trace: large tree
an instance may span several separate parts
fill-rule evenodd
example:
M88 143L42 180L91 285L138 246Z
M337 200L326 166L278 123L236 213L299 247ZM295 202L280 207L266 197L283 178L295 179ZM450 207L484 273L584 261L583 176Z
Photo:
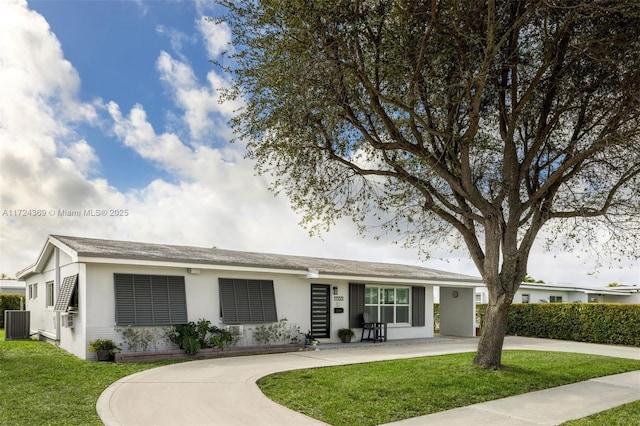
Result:
M227 96L244 98L245 106L233 120L239 137L249 139L249 154L256 159L259 172L274 175L273 190L285 193L312 224L330 224L340 216L351 216L365 230L374 225L372 214L407 243L424 247L455 235L466 247L490 293L486 317L474 362L483 367L500 368L508 308L526 273L529 253L543 226L556 226L571 238L600 238L605 231L610 249L634 248L624 237L638 242L640 203L640 5L637 1L521 0L358 0L328 1L230 0L223 18L234 33L232 53L235 85Z

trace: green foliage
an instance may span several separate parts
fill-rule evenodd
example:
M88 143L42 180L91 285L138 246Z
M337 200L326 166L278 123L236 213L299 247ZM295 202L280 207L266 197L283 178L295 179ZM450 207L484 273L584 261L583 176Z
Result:
M290 408L332 425L377 425L505 397L581 381L600 376L640 369L640 361L636 360L570 353L527 351L504 351L503 360L507 368L498 371L481 369L471 365L472 353L417 358L340 366L289 371L264 377L258 383L262 391L271 399Z
M355 335L354 331L350 328L342 328L337 331L338 337L342 338L344 336L349 336L354 337Z
M289 324L286 318L282 318L279 322L270 324L262 324L255 327L252 331L253 339L259 344L275 344L280 343L284 344L293 343L298 343L301 339L302 333L301 328L297 325Z
M636 426L640 425L640 400L628 403L600 413L594 414L584 418L573 420L564 423L560 426Z
M564 2L496 1L493 8L478 0L444 2L370 1L333 2L315 1L220 0L227 10L221 18L233 32L228 71L235 81L224 97L244 104L232 121L238 139L248 142L248 155L256 160L257 172L271 175L273 192L285 194L311 231L322 232L344 217L350 217L362 232L386 233L427 253L445 244L455 249L464 245L493 295L503 291L514 294L526 272L529 255L539 234L546 228L547 247L568 251L597 247L602 258L636 257L640 231L638 195L640 186L640 41L640 2ZM497 351L493 344L478 346L484 359L500 359L487 353ZM600 237L605 231L609 237L605 246Z
M95 352L102 350L105 350L112 354L121 349L113 340L109 339L97 339L89 342L89 347L90 351Z
M509 309L507 334L534 337L558 339L594 343L627 345L640 347L640 305L624 304L602 304L565 303L561 304L512 304ZM477 309L485 309L485 306L477 306Z
M223 349L225 345L233 345L238 341L239 336L233 334L228 331L212 325L210 320L200 319L196 322L191 322L173 327L166 333L171 341L189 354L196 354L200 349L205 348L217 347Z
M4 310L19 310L20 308L21 300L24 307L25 299L25 295L5 294L0 294L0 328L4 328Z
M194 336L189 335L185 336L182 342L182 346L186 353L191 355L195 355L202 347L199 339Z

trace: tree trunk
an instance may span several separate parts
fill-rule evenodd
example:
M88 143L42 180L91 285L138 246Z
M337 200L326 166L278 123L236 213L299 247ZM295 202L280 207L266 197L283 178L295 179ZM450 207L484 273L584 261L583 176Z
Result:
M507 325L508 310L514 296L507 293L502 293L496 298L490 297L482 327L482 333L480 338L476 355L473 361L473 363L483 368L500 369L503 343Z

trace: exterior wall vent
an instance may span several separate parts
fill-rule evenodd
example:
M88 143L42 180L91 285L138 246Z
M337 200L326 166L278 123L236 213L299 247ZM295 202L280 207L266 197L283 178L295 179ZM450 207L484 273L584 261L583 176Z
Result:
M30 311L6 310L5 313L5 340L24 340L30 338Z

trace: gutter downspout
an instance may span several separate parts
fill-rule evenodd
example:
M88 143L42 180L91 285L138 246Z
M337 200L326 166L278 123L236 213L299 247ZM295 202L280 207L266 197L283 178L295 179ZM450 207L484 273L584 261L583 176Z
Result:
M55 274L55 289L54 296L59 295L60 291L60 261L59 248L55 246L54 250ZM60 333L61 321L61 314L58 310L55 313L55 324L56 336L55 340L59 345L61 332ZM55 297L54 299L54 307L55 305Z

